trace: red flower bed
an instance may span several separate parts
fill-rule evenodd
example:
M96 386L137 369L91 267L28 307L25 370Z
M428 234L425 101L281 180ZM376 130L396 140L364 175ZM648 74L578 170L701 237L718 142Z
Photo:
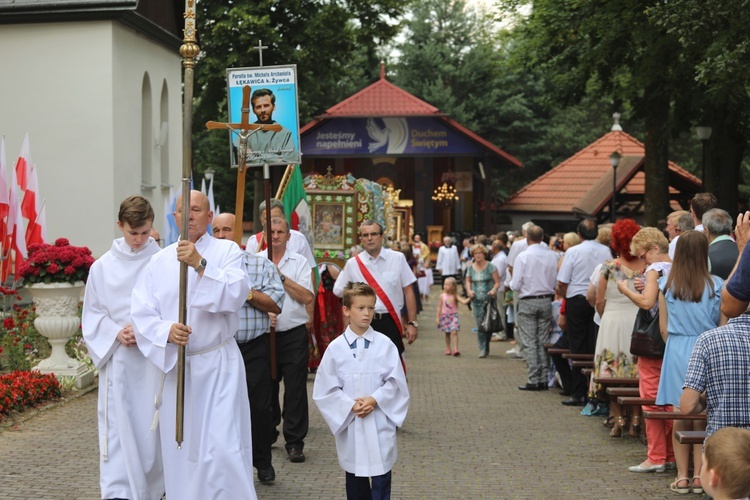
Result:
M19 276L24 279L24 284L45 283L74 283L79 280L86 281L89 270L94 261L89 248L85 247L77 247L70 245L68 240L64 238L58 238L54 245L46 244L31 245L28 250L28 257L21 265L18 272Z
M11 410L22 411L29 406L34 406L44 401L61 397L61 389L58 381L54 374L44 374L34 371L15 371L0 376L0 415L7 415Z

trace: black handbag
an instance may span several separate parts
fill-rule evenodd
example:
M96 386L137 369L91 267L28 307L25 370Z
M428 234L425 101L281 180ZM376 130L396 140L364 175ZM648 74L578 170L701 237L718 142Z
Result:
M481 322L478 326L478 331L482 333L498 333L503 331L502 321L497 306L495 297L488 297L488 300L484 303Z
M660 359L664 357L665 344L661 335L659 323L659 311L652 315L650 311L645 309L639 309L635 321L631 338L630 353L639 357L656 358Z

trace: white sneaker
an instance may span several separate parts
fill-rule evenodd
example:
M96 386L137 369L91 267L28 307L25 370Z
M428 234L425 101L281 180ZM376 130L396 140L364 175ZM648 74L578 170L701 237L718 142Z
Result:
M506 354L511 355L515 355L519 354L517 349L515 348L517 347L514 347L506 351Z

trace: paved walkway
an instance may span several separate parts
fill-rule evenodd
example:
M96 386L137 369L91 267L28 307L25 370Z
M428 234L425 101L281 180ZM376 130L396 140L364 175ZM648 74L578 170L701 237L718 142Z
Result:
M398 436L399 457L393 472L393 497L401 499L452 498L549 498L644 499L675 498L668 488L672 474L635 474L627 471L627 466L639 463L645 458L645 447L633 438L610 438L601 417L580 417L579 409L563 407L556 390L540 393L526 393L516 388L525 381L525 363L506 356L507 342L492 342L490 357L479 360L470 311L462 307L461 357L444 356L444 335L436 330L434 319L438 287L420 318L420 339L407 349L411 403L408 417ZM98 452L96 422L96 390L65 404L43 412L16 427L0 431L0 499L98 499ZM333 438L311 400L311 423L305 450L307 461L299 465L288 462L282 445L274 447L274 463L278 478L274 486L255 485L260 499L344 499L344 476L337 462ZM307 387L312 390L312 374Z

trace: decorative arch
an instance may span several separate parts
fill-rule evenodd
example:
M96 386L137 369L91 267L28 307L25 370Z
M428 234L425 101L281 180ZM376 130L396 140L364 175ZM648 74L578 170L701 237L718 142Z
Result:
M169 141L169 93L167 81L164 79L162 86L160 101L160 126L158 138L156 145L159 153L160 178L161 188L166 189L170 186L169 167L169 149L168 145Z

